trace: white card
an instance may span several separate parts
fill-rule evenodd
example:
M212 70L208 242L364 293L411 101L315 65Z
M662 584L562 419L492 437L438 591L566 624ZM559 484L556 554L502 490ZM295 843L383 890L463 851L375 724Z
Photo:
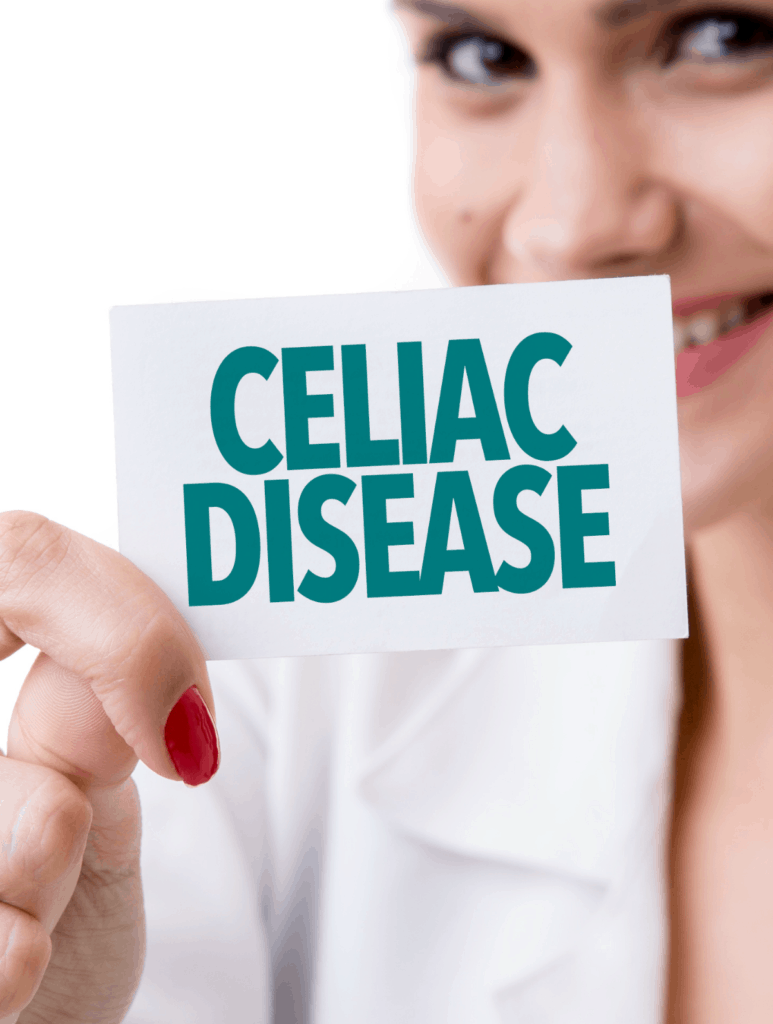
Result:
M189 621L211 659L223 659L684 637L687 617L669 278L647 277L378 294L124 307L112 311L112 328L121 550L161 586Z

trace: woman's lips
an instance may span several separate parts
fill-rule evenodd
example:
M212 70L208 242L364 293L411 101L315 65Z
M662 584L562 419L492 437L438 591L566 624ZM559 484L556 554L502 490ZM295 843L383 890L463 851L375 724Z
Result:
M696 393L715 381L734 363L753 347L773 322L773 305L769 309L729 330L726 325L722 333L707 343L693 344L679 352L676 359L677 396L681 398ZM700 315L705 314L706 322L712 330L712 314L715 320L720 309L724 317L729 309L731 318L735 313L734 307L738 304L738 296L723 295L704 299L686 300L674 303L673 310L675 318L675 337L685 330L683 318L693 317L697 330L704 329Z

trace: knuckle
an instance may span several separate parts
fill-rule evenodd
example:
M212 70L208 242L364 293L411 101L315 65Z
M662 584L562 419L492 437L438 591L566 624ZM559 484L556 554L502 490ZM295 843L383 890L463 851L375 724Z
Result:
M2 978L3 931L6 911L9 906L38 915L38 910L54 901L63 884L68 886L78 873L90 834L92 815L90 802L73 782L51 769L22 762L8 762L11 770L0 790L0 916L0 982Z
M0 512L0 581L6 586L29 577L42 570L60 564L69 549L69 530L39 514L24 511Z
M28 914L15 908L5 906L0 909L0 1016L4 1017L25 1007L33 997L42 979L51 955L51 940L42 925Z
M28 866L36 885L44 886L55 882L67 872L76 859L82 857L90 829L92 818L91 804L81 791L70 781L52 771L38 791L40 830L37 840L30 852L31 858Z
M53 770L39 766L25 766L30 784L27 793L4 827L0 876L0 899L24 907L42 890L63 878L82 858L91 827L92 811L89 801L73 783Z

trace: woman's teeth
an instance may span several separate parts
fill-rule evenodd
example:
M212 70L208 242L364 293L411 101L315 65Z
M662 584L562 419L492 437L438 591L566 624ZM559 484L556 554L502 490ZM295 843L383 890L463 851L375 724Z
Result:
M675 355L689 346L703 346L713 342L716 338L740 325L744 319L745 311L744 304L739 301L727 301L716 308L697 312L688 317L673 316L674 342Z

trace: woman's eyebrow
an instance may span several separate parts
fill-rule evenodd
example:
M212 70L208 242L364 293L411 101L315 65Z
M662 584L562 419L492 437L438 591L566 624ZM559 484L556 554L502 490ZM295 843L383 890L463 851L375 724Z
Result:
M433 0L393 0L393 7L397 10L409 10L419 14L434 18L455 29L490 33L495 27L478 18L462 7Z
M593 11L592 18L606 28L615 28L629 24L654 13L661 13L681 4L684 0L610 0ZM476 31L492 31L496 26L485 22L459 5L445 3L440 0L393 0L393 8L409 10L437 19L453 28Z
M605 27L612 28L626 25L655 13L661 13L681 4L684 0L611 0L611 2L605 3L594 12L594 19Z

